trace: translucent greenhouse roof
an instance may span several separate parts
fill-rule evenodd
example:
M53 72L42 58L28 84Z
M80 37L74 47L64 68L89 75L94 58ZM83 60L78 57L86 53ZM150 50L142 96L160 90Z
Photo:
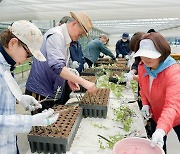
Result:
M54 20L59 21L63 16L68 15L70 11L78 12L83 11L87 13L93 21L94 27L98 28L110 34L118 34L126 31L130 33L134 33L138 31L143 31L145 32L150 29L153 28L158 31L172 28L180 26L180 1L176 0L121 0L59 0L30 0L32 1L24 0L0 0L0 22L13 21L21 19L32 20Z

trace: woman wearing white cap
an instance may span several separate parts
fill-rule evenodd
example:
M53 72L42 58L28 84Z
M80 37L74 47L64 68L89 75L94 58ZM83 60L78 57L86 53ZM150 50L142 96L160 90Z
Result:
M151 145L154 146L157 144L164 147L163 148L166 153L166 136L172 127L174 129L180 141L180 66L176 62L170 55L171 51L170 47L168 43L162 35L158 33L152 33L144 35L142 40L136 45L136 49L140 49L135 53L134 57L141 57L142 62L143 63L139 64L138 70L140 89L141 98L143 106L142 109L143 114L146 119L152 116L154 123L154 132L152 138Z
M39 60L44 61L46 60L39 50L41 43L42 39L42 35L39 29L34 25L28 21L22 20L13 23L7 30L3 31L0 35L0 140L1 138L0 147L0 154L15 154L19 152L16 146L16 133L21 133L25 132L28 133L32 126L46 126L52 123L56 122L57 118L58 118L58 114L53 114L55 110L50 109L41 113L37 114L33 116L29 115L16 115L16 100L20 104L26 109L32 111L38 108L43 107L31 96L27 95L23 95L20 89L12 76L11 72L9 72L13 70L15 63L22 63L29 58L31 54Z

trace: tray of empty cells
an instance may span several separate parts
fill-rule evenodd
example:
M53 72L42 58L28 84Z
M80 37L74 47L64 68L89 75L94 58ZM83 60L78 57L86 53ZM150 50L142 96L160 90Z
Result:
M28 139L32 153L36 152L41 153L41 152L46 153L54 154L55 153L59 154L64 153L69 150L82 118L82 108L78 106L71 106L59 105L53 108L55 112L59 112L59 117L56 123L50 125L46 127L44 126L34 126L28 135Z

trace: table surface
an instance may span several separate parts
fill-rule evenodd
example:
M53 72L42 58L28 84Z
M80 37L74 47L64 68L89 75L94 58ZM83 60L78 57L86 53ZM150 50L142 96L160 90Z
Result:
M112 154L112 149L101 149L99 146L99 140L101 141L104 146L108 145L107 144L107 141L98 137L98 135L101 135L107 138L114 135L120 134L124 135L129 134L131 134L131 136L143 137L147 137L141 112L140 111L137 102L128 104L129 99L130 100L134 100L134 95L131 88L130 84L129 83L123 91L122 90L123 97L119 99L118 100L110 90L110 92L108 110L106 119L102 118L83 118L76 134L70 149L71 150L66 153L69 154ZM127 105L136 113L134 117L133 118L133 123L131 128L129 132L125 132L122 128L121 123L114 120L113 121L114 116L113 109L117 108L121 105ZM67 104L71 104L72 102L77 101L76 96L79 93L73 93L71 94L71 98L67 103ZM95 127L95 125L102 126L103 128ZM30 148L26 154L30 154ZM105 126L106 129L104 129Z
M145 130L144 123L141 112L140 111L137 102L128 104L128 100L134 100L134 96L131 87L126 87L122 92L122 93L124 97L120 99L116 99L112 92L110 92L109 103L107 117L106 119L100 118L83 118L80 124L79 128L71 146L69 154L70 153L77 153L77 151L83 154L108 154L112 153L112 149L108 149L108 148L104 149L100 149L99 144L99 140L102 141L103 145L106 146L106 141L98 137L98 134L103 136L107 138L114 135L119 134L125 135L131 133L131 136L142 137L147 137L146 131ZM117 121L113 120L114 116L113 109L117 108L121 105L128 105L136 114L135 118L134 116L133 119L133 123L130 132L126 132L120 127L122 127L120 122L115 122ZM108 128L107 129L95 127L95 125L104 126L102 127ZM71 100L75 102L75 98L69 100L69 103Z

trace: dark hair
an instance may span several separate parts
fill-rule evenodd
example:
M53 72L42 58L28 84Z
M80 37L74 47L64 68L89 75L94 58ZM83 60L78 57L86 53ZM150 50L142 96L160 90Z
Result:
M149 29L147 32L147 33L156 32L154 29Z
M170 55L171 51L170 45L169 44L163 36L159 33L155 32L151 32L151 33L144 34L142 37L142 41L144 39L148 39L152 40L154 44L156 49L161 53L160 62L162 62ZM135 50L139 49L139 45L140 41L136 44L135 49Z
M8 45L11 39L14 38L18 39L18 44L21 45L27 45L24 43L19 39L8 29L4 30L0 35L0 41L1 45L7 48L8 48Z
M8 45L11 39L14 38L18 38L16 36L12 34L13 33L9 31L11 30L7 29L3 31L0 35L0 41L2 45L3 46L7 48L8 48Z
M141 41L142 36L146 33L142 32L136 32L136 34L135 32L131 38L129 45L131 51L135 51L135 46L140 39Z
M59 25L61 25L65 23L67 23L67 22L70 18L70 16L65 16L60 20Z
M129 44L130 50L135 52L139 49L135 49L136 44L139 43L139 42L144 34L147 34L143 32L137 32L132 35L134 36L132 36ZM138 64L140 64L138 63L142 60L141 59L140 57L135 57L135 63Z

